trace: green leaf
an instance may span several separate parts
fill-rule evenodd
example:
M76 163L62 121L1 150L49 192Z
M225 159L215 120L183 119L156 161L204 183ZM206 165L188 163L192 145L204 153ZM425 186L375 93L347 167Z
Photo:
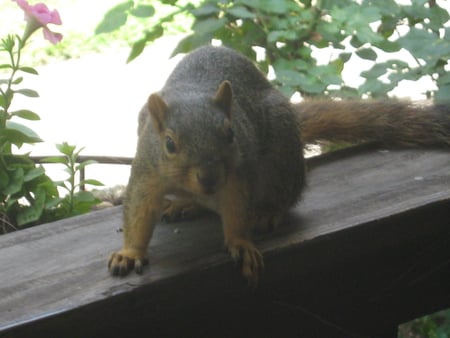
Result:
M350 41L351 46L353 46L355 48L359 48L365 43L360 40L359 40L358 36L354 35L352 35L352 37Z
M14 92L11 90L9 89L8 88L4 94L0 94L0 107L7 108L5 107L9 107L10 103L11 103L14 96Z
M23 168L19 167L17 168L16 168L14 172L10 178L9 184L3 189L3 194L10 195L16 194L16 193L20 192L23 186L24 180L24 172Z
M31 129L21 124L7 120L6 125L6 129L2 132L4 132L2 136L6 138L10 143L14 144L19 147L25 143L31 143L42 142L38 135Z
M22 208L17 215L16 219L17 225L21 226L34 222L38 221L43 213L44 205L37 204L33 204L35 205L24 207Z
M192 34L182 39L172 53L171 56L172 57L180 53L187 53L198 47L202 46L211 42L212 36L208 34Z
M59 192L58 191L57 186L48 176L44 174L39 180L39 188L42 188L46 193L48 198L52 197L51 198L59 196Z
M323 21L319 21L316 30L318 34L320 34L323 39L327 46L329 42L338 43L342 41L345 37L345 35L341 33L340 27L339 26L329 22Z
M49 199L51 200L46 201L45 206L46 209L51 209L56 207L65 199L58 197L54 198Z
M33 202L30 206L24 207L20 210L17 216L17 222L19 226L27 224L38 221L42 215L43 211L44 211L46 198L46 194L44 190L39 187L34 193L35 198Z
M206 18L208 19L198 20L193 26L193 30L198 34L202 35L211 34L213 33L224 26L227 21L225 18Z
M341 74L344 68L345 61L341 58L341 54L338 59L333 60L330 64L330 66L334 67L336 75L337 74ZM332 73L331 75L333 75ZM339 78L341 78L340 76Z
M448 102L448 98L450 97L450 84L445 84L447 85L440 86L438 90L435 95L435 100L439 102Z
M401 37L397 40L401 47L405 48L407 50L414 56L417 58L421 58L425 60L430 60L436 58L438 52L440 55L442 51L445 55L446 50L448 51L449 46L448 43L439 43L438 38L434 33L424 30L412 27L408 33ZM444 46L444 50L440 50L438 49Z
M105 185L101 182L97 180L93 179L87 179L82 181L77 185L88 185L99 186L103 186Z
M69 176L70 177L74 176L75 174L71 167L69 166L68 166L62 170L67 173Z
M0 64L0 69L12 69L13 67L9 64Z
M73 197L75 202L92 202L96 200L95 196L90 192L86 191L79 191L81 192L77 192Z
M164 34L164 29L162 25L157 25L151 30L146 32L145 34L145 38L147 42L150 42L155 40L160 37Z
M54 156L52 157L47 157L41 160L41 163L50 163L67 164L68 162L68 158L65 156Z
M368 79L373 78L377 78L383 75L387 72L388 68L386 64L384 63L379 63L381 64L376 64L369 70L361 72L361 76Z
M30 67L20 67L19 70L23 72L35 75L38 75L38 73L34 68Z
M147 43L147 39L144 38L133 43L130 53L126 61L126 63L130 63L132 61L142 53L145 48Z
M446 10L436 5L429 8L429 21L428 25L431 29L436 30L438 30L442 28L450 20L450 16L447 10Z
M11 209L17 210L18 203L17 203L20 198L10 196L6 203L6 211L10 210Z
M379 48L385 52L391 53L399 51L401 48L400 44L398 42L394 41L390 41L386 39L376 43L373 43L374 46Z
M102 20L95 30L95 34L108 33L114 31L118 29L126 23L128 15L128 11L132 8L134 4L133 1L126 1L126 2L118 4L107 12Z
M215 3L207 2L203 4L198 8L196 8L190 11L193 16L197 17L210 16L220 12L220 8Z
M40 116L37 114L29 110L19 110L11 113L11 116L15 116L28 120L40 120Z
M3 194L3 192L2 190L8 185L9 181L9 177L6 172L6 170L3 170L3 167L1 171L0 169L0 194Z
M356 52L356 53L359 57L363 59L375 61L377 58L377 53L371 48L363 48L357 51Z
M254 19L256 16L257 15L246 8L247 7L241 6L235 6L230 8L226 11L230 14L238 18L245 19Z
M58 181L54 182L56 186L64 189L68 192L72 191L71 190L65 181Z
M45 174L45 171L43 167L35 167L27 172L24 177L24 181L27 182L34 180L36 178Z
M72 145L70 145L66 142L64 142L60 144L56 144L56 148L60 151L59 152L69 157L71 157L74 152L76 148L76 146Z
M382 34L382 36L386 39L390 37L394 32L397 26L398 21L397 17L391 15L387 15L382 18L382 22L378 27L377 31Z
M289 12L293 7L298 5L289 0L279 0L275 1L271 0L248 0L244 3L248 6L268 13L279 14L285 14Z
M17 90L14 90L14 93L16 93L29 97L39 97L39 93L38 95L37 91L30 89L21 89Z
M387 92L388 92L393 89L394 85L390 83L385 83L377 79L366 79L366 80L361 87L360 85L359 91L360 89L360 94L370 94L372 98L373 97L376 97L385 96Z
M16 43L16 36L11 34L10 34L6 36L6 38L1 39L1 44L4 49L9 52L11 52L13 49Z
M268 35L267 37L267 41L270 43L279 42L277 41L295 40L297 37L297 35L295 31L271 31Z
M351 58L352 54L353 53L343 52L345 53L340 53L339 55L339 59L341 59L344 63L348 61Z
M164 34L164 29L162 25L159 25L154 27L151 31L146 32L144 38L137 41L133 44L129 55L126 61L128 63L130 62L140 55L144 49L147 43L155 40L160 37Z
M20 84L23 80L23 77L19 77L13 81L12 80L12 84L16 85Z
M440 75L437 81L438 85L440 86L450 84L450 72L447 72L447 73Z
M155 14L155 10L153 6L149 5L138 5L137 7L130 10L130 14L136 17L143 18L147 18L151 17Z

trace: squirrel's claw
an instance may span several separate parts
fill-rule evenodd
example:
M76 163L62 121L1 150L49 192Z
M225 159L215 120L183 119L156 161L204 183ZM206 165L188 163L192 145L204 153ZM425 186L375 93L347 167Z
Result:
M148 259L143 255L134 250L129 250L123 249L119 251L112 254L109 260L108 264L108 268L112 276L124 276L128 274L133 268L137 274L142 274L144 266L148 264Z
M259 280L259 275L264 268L264 263L262 255L252 242L244 239L240 239L238 240L234 240L232 244L228 244L228 250L233 260L240 263L242 275L247 280L249 287L257 287Z

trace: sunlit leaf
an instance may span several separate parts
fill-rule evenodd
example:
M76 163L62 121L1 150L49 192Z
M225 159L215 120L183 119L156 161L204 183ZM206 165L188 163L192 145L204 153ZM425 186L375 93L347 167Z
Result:
M116 30L123 26L127 22L128 12L134 5L133 1L126 1L126 2L118 4L106 13L103 19L100 23L95 30L95 34L108 33Z
M23 72L35 75L39 75L38 74L37 70L31 67L20 67L19 70L21 70Z
M31 143L42 142L42 139L38 136L36 132L26 126L12 121L6 121L6 128L3 132L2 136L6 138L10 142L20 147L23 143Z
M79 185L88 185L99 186L103 186L105 185L101 182L97 180L93 179L88 179L81 181Z
M61 153L70 157L72 155L76 148L76 146L70 145L66 142L60 144L56 144L56 146L60 153Z
M12 116L16 116L27 120L40 120L40 116L37 114L29 110L19 110L11 113Z
M371 48L363 48L357 51L356 52L356 53L360 58L373 61L377 59L377 53Z
M155 10L153 6L149 5L138 5L137 7L130 10L130 14L136 17L145 18L147 18L152 16L155 14Z
M30 89L21 89L17 90L14 90L14 93L20 94L29 97L39 97L39 93L38 95L37 91Z

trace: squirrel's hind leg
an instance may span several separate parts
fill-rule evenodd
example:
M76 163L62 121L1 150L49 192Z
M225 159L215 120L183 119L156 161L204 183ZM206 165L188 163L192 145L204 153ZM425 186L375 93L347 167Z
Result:
M163 222L175 222L179 221L190 220L198 217L207 212L207 209L203 207L190 198L184 198L186 197L172 199L165 197L163 204L163 210L161 218Z
M285 219L286 215L286 211L284 210L282 211L277 213L269 214L261 214L256 217L257 221L255 222L254 229L255 233L262 233L271 232L278 228L278 227Z

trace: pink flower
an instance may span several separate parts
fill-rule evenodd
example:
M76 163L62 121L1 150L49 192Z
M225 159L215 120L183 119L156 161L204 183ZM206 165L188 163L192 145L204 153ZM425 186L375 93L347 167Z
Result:
M27 22L27 27L24 34L23 41L25 41L33 32L42 27L43 29L44 38L55 44L61 41L62 37L61 33L56 33L50 30L46 25L51 24L61 25L62 23L59 14L57 10L50 11L46 5L42 3L40 3L33 5L29 5L26 0L13 0L24 10L25 14L25 19Z

